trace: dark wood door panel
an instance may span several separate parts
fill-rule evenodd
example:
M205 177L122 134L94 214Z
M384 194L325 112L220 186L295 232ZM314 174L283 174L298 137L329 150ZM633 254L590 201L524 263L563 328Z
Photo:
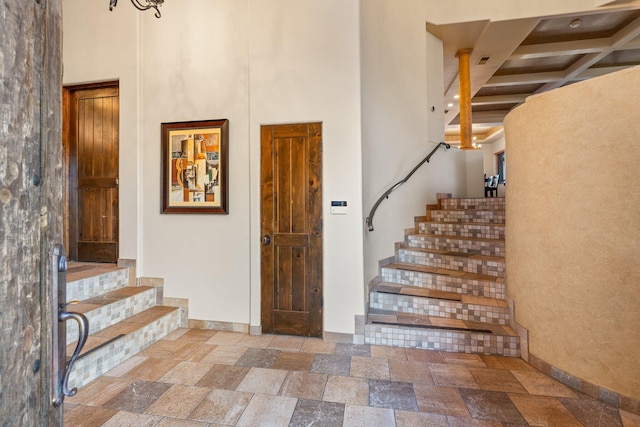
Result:
M78 190L79 198L78 215L78 241L112 242L116 242L118 237L118 206L114 199L117 196L113 194L118 189L108 188L83 188ZM98 216L96 212L102 213Z
M276 302L274 309L294 311L306 311L306 297L308 281L306 275L307 274L309 259L307 247L283 246L281 247L276 247L277 257L276 255L277 273L275 280Z
M301 334L300 331L309 329L308 325L309 321L309 312L290 311L274 310L274 327L272 332L277 334L292 335L307 335L305 334Z

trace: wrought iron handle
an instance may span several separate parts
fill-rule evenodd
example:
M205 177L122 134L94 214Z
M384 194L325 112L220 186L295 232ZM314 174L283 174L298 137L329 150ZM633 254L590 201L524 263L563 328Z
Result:
M266 245L270 245L271 241L271 236L269 234L265 234L263 237L263 244Z
M78 341L72 357L66 365L65 369L64 378L62 384L62 392L64 396L74 396L77 392L77 388L68 389L68 381L71 370L87 340L89 331L89 327L88 320L84 314L73 312L60 311L59 316L59 321L64 322L69 319L73 319L78 323L79 331Z
M63 245L55 244L51 260L52 278L51 318L52 324L52 373L51 377L52 385L51 389L52 403L56 407L62 404L65 396L72 396L76 394L77 388L68 389L68 381L73 365L78 358L87 340L89 329L88 320L84 314L66 311L67 305L76 301L66 302L66 280L67 262ZM66 364L66 320L73 319L78 322L79 330L78 343L70 360Z

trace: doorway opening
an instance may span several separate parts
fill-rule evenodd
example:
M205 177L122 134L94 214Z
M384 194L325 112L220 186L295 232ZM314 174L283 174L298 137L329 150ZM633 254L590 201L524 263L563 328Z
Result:
M84 85L64 86L63 91L63 136L65 205L64 212L64 240L70 260L92 262L109 262L116 263L118 259L119 230L119 84L117 81Z

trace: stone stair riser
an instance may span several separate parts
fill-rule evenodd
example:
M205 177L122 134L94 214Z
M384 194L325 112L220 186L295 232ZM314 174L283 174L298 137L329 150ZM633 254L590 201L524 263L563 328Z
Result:
M442 198L444 199L439 199L440 209L453 210L457 210L461 209L466 210L505 210L505 198L462 198L464 199Z
M103 274L99 276L90 277L76 281L68 282L66 291L67 297L67 302L74 300L82 301L105 294L105 293L128 286L128 269L122 269L112 272Z
M479 254L489 256L504 256L504 242L501 241L473 240L458 239L449 237L444 237L424 235L408 235L405 240L408 246L425 249L443 250L452 252L472 254Z
M519 340L517 336L506 336L484 333L461 332L448 330L440 330L413 328L407 328L385 325L365 325L365 344L436 350L450 352L473 353L492 355L498 355L514 357L520 357L520 351Z
M79 359L74 365L69 378L69 388L80 387L88 383L144 349L156 341L162 338L172 331L179 327L180 317L179 309L177 309L138 330L119 339Z
M157 302L156 288L151 288L143 292L131 296L125 299L117 301L111 304L100 307L83 314L89 319L89 333L92 334L115 324L127 318L154 306ZM67 328L67 345L77 340L78 336L78 327L76 321L66 322ZM73 312L73 305L69 305L68 310Z
M504 277L505 265L503 261L496 261L480 259L461 257L450 255L416 251L405 248L398 250L397 258L399 262L426 266L456 271L480 274L497 277Z
M505 287L503 283L481 280L464 279L445 275L412 271L392 268L387 268L383 267L381 270L382 281L423 288L448 292L499 299L505 299Z
M421 222L418 226L418 232L421 234L428 234L438 236L453 236L471 238L478 238L504 240L505 236L505 229L504 225L493 224L489 225L483 224L468 224L448 223L426 222Z
M501 210L499 211L475 211L453 210L432 210L430 214L431 221L449 223L464 223L505 224L505 212Z
M510 319L508 308L473 304L468 304L460 302L402 295L371 292L370 297L370 308L374 309L414 314L476 322L489 323L499 325L508 325Z

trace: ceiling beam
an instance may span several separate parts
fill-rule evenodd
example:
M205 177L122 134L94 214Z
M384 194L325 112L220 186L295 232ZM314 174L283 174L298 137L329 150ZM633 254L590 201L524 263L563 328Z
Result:
M527 73L491 77L483 87L509 86L546 83L551 82L556 82L563 79L564 75L564 71L558 71L554 72L549 72Z
M486 105L509 104L517 104L525 102L527 96L531 94L511 94L509 95L501 95L479 96L472 98L472 106Z
M563 42L547 43L528 45L524 45L517 48L509 58L511 60L533 59L537 58L573 54L584 54L598 52L610 46L612 41L608 38L600 38L598 39L592 39Z
M584 71L574 78L574 80L585 80L590 78L597 77L614 72L620 71L632 67L636 65L620 65L622 66L598 67L593 67L588 69Z
M509 58L511 60L531 59L554 56L582 54L597 53L607 49L612 49L615 45L615 41L611 38L599 38L597 39L589 39L564 42L547 43L521 46L517 48ZM618 47L614 50L625 50L640 49L640 39L637 38L623 45Z

